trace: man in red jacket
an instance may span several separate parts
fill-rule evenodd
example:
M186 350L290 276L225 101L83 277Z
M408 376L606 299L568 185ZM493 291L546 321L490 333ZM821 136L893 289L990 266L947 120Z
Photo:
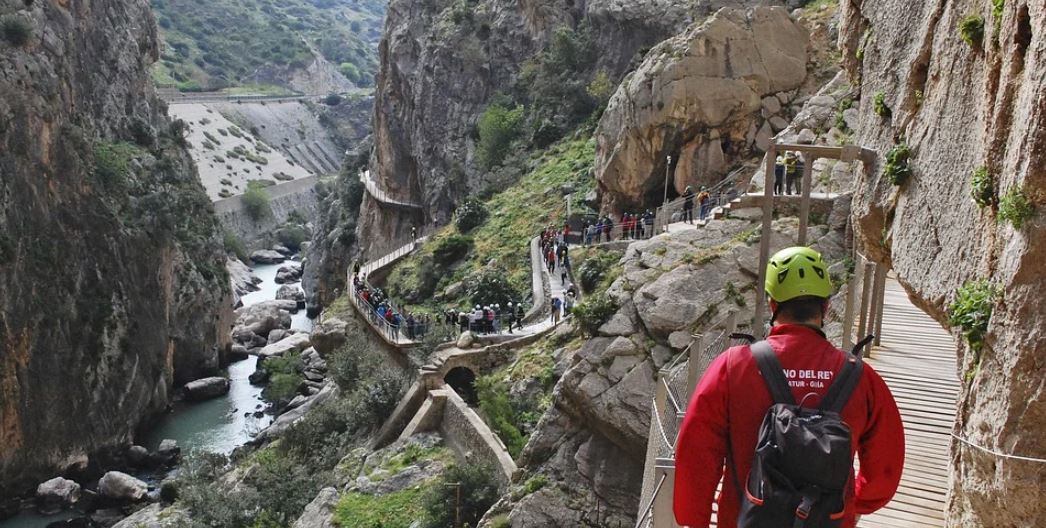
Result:
M718 527L736 527L740 501L752 496L737 489L751 470L759 428L773 400L748 346L733 347L719 356L705 372L691 400L677 440L674 512L679 525L701 528L709 527L713 499L718 501ZM810 248L795 247L776 253L768 264L766 284L773 324L768 340L782 366L795 400L807 407L817 407L848 355L829 343L821 329L832 288L822 257ZM860 472L852 479L841 527L853 528L860 515L876 511L890 501L899 485L904 459L904 430L894 398L882 378L867 363L856 388L841 413L841 418L851 428L852 452L860 458ZM721 479L724 488L716 500L715 491ZM780 526L791 526L791 519L783 519Z

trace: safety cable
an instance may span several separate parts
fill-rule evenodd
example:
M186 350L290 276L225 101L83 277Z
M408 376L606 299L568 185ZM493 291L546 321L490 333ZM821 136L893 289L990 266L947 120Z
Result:
M953 433L950 433L952 437L964 444L972 447L984 452L995 456L1001 458L1026 461L1040 463L1046 463L1046 459L1040 458L1029 457L1004 453L987 448L974 443Z

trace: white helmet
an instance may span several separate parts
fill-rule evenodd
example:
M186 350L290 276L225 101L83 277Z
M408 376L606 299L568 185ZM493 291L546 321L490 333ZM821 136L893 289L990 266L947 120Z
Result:
M481 309L480 305L476 305L475 308L477 310Z
M512 302L508 302L507 305L508 306L510 307L514 305L513 304Z

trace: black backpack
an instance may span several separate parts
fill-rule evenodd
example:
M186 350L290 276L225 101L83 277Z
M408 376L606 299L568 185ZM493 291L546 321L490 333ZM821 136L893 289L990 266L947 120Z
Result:
M765 340L751 345L752 354L775 403L768 410L760 429L751 471L747 477L743 493L738 520L738 528L835 528L841 525L853 467L851 432L848 425L842 421L840 414L860 380L863 364L859 354L851 354L829 388L818 408L806 408L796 404L777 356Z

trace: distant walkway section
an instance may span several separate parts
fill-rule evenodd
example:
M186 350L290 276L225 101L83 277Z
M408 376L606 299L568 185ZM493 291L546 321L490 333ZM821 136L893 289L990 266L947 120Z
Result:
M414 202L395 199L379 188L374 180L370 170L365 170L360 175L360 179L364 184L367 191L374 199L381 203L394 207L410 209L421 210L422 208L421 204Z

